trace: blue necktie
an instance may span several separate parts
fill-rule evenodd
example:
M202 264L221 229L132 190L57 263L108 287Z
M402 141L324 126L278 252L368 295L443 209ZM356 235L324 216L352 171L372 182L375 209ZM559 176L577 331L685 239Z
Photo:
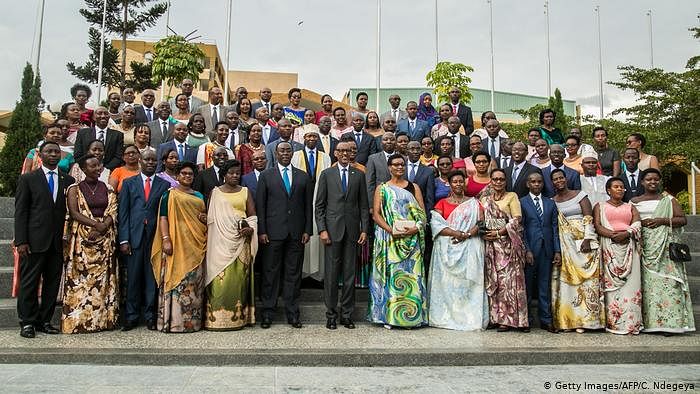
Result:
M538 214L540 218L543 216L543 211L539 201L540 200L539 197L536 196L534 199L536 209Z
M54 179L54 175L57 174L53 171L49 171L48 173L49 177L48 182L49 189L51 196L51 197L55 202L54 195L55 186Z
M184 144L180 143L182 144L178 144L178 151L179 161L183 162L185 154L184 153Z
M409 180L410 182L414 182L415 177L416 173L416 164L414 163L410 163L411 168L409 172Z
M309 175L313 178L315 178L315 158L314 151L309 151L308 159L309 165Z
M347 174L346 176L347 170L348 169L344 168L342 170L341 185L343 193L346 194L347 192Z
M282 175L284 185L288 195L291 195L291 183L288 174L288 168L284 167L286 168L283 168L283 177Z
M361 139L361 133L356 133L355 136L356 144L359 150Z

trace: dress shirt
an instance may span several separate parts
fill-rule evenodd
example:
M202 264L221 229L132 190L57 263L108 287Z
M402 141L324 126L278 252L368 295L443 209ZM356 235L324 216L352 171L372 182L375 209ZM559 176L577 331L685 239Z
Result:
M319 137L325 153L326 153L333 158L334 152L329 151L331 150L331 138L330 134L328 135L324 135L326 134L319 133Z
M269 141L271 130L271 126L268 124L264 124L266 125L261 125L262 127L262 131L263 143L265 144L269 143Z
M256 169L254 169L254 173L255 175L256 181L258 180L261 172Z
M154 107L148 107L144 105L143 108L144 108L144 112L146 116L147 120L147 122L153 121L156 117L156 113L155 112Z
M627 170L625 171L627 179L631 187L632 183L632 176L634 176L634 182L638 189L639 188L640 182L639 178L639 174L640 172L638 167L634 172L631 172Z
M542 194L536 195L530 192L529 195L533 202L533 204L537 205L538 204L535 200L536 196L539 199L539 204L541 209L544 211L543 200L544 198Z
M283 166L279 163L277 163L278 165L278 169L280 173L280 175L284 180L284 168L288 168L287 174L289 179L290 187L290 189L293 183L293 167L290 163L287 167Z
M420 164L420 160L414 163L409 160L407 165L406 176L407 180L410 177L411 171L414 171L414 178L417 174L417 172ZM415 181L415 177L413 181L411 182Z
M227 147L239 145L241 143L240 139L240 135L238 129L238 128L235 129L230 131L228 136L225 142L225 146ZM231 143L233 139L234 144L231 144Z
M511 160L511 156L504 156L499 158L500 164L501 164L501 168L507 168L510 163L512 159Z
M446 135L453 139L453 156L456 158L460 158L459 154L460 154L459 150L460 144L460 140L461 136L459 132L453 134L449 131Z
M98 128L100 127L95 126L95 138L99 140L104 144L106 144L106 140L107 128L103 129ZM102 133L102 137L100 140L100 133Z
M493 150L495 153L495 157L492 158L496 159L500 154L500 140L498 136L497 137L492 139L490 136L487 141L488 141L487 148L488 148L487 153L491 154L492 149L491 148L493 144Z
M513 184L515 183L516 179L517 179L515 175L519 176L523 168L526 161L522 161L520 164L513 162L513 170L511 174L511 176Z
M48 184L50 176L51 177L53 177L53 185L54 183L53 193L52 197L54 202L56 201L57 197L57 191L59 186L58 181L58 166L55 170L51 170L44 166L42 166L42 169L44 173ZM50 171L54 171L52 175L49 174Z
M392 116L396 121L397 123L399 119L398 119L400 112L401 111L397 108L398 109L393 109L391 110Z
M225 118L225 114L222 114L221 111L221 106L220 104L216 105L210 104L210 112L213 117L214 111L215 108L216 110L217 118L217 122ZM214 125L211 126L214 127Z

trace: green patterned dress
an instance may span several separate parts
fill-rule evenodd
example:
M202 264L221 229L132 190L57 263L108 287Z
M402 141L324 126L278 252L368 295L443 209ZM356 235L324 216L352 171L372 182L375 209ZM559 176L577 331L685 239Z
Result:
M414 327L427 325L427 305L423 255L426 215L415 198L409 191L385 183L379 186L383 217L390 227L397 220L412 220L418 223L419 232L411 237L395 238L380 227L376 227L373 251L373 263L369 286L370 290L368 317L369 322L401 327Z

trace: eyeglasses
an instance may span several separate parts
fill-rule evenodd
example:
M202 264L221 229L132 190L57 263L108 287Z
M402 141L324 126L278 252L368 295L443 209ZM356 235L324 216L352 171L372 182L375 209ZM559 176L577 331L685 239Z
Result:
M442 163L438 163L438 166L441 167L451 167L452 165L452 163L448 162L444 162Z
M491 178L491 181L495 183L504 182L507 180L505 178L501 178L499 177L497 178Z
M405 167L405 164L403 163L392 163L391 166L396 167Z
M564 145L567 147L575 147L579 145L576 143L568 143ZM629 142L628 143L629 145Z
M486 164L490 162L487 160L477 160L473 162L476 164Z

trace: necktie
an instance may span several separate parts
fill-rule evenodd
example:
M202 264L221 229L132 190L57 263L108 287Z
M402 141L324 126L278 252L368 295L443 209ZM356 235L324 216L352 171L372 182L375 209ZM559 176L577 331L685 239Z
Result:
M315 172L316 174L315 167L315 158L314 151L309 151L308 157L309 167L309 175L313 178L315 178Z
M286 168L283 168L283 177L282 175L284 185L288 195L291 195L291 185L290 180L288 174L288 168L284 167Z
M267 109L268 113L270 112L270 108L269 103L264 103L264 107Z
M178 145L178 151L179 161L183 161L184 159L185 154L184 151L184 143L183 145L182 143Z
M97 140L101 141L104 145L104 131L102 130L98 130L97 136Z
M392 110L394 119L398 122L398 113L397 109L394 109Z
M412 182L414 181L416 173L416 164L414 163L410 163L411 168L409 172L409 181Z
M361 139L361 133L356 133L355 136L356 143L359 150Z
M519 166L514 166L511 179L513 185L516 181L518 176Z
M456 104L452 104L453 111L453 115L455 115L456 116L458 111L457 110L457 106Z
M633 174L630 174L630 185L632 190L635 191L636 191L637 187L637 183L635 179L635 174L631 173Z
M218 119L217 108L218 107L214 106L212 108L212 126L213 128L215 124L218 123Z
M168 133L168 126L167 121L163 121L162 126L163 139L165 140Z
M223 185L225 180L224 179L225 174L220 170L222 169L218 169L218 181L219 185Z
M149 122L152 121L152 113L150 108L146 108L145 111L146 109L146 115L147 119Z
M502 163L501 168L506 168L508 165L508 158L504 157L503 159L502 157Z
M55 202L54 192L55 188L54 174L55 176L56 172L54 171L49 171L48 174L49 175L48 184L50 193L53 200Z
M415 120L411 120L410 123L410 131L413 131L415 127Z
M540 218L542 217L543 213L543 211L539 201L539 197L537 195L534 199L535 206L538 214Z
M269 126L265 125L263 128L263 143L266 144L267 144L270 136L270 131L271 131Z
M344 168L342 170L341 185L343 193L346 194L347 192L347 174L346 176L347 170L348 169Z
M150 195L151 189L151 178L149 177L148 176L145 180L144 189L144 193L145 201L148 201Z
M496 141L495 138L492 138L491 141L490 154L492 158L496 157L496 152L495 145Z
M322 145L324 149L324 152L328 153L329 155L331 154L328 140L328 136L324 135L321 136Z
M188 99L188 107L190 112L193 112L194 110L194 108L192 108L192 96L189 96Z

